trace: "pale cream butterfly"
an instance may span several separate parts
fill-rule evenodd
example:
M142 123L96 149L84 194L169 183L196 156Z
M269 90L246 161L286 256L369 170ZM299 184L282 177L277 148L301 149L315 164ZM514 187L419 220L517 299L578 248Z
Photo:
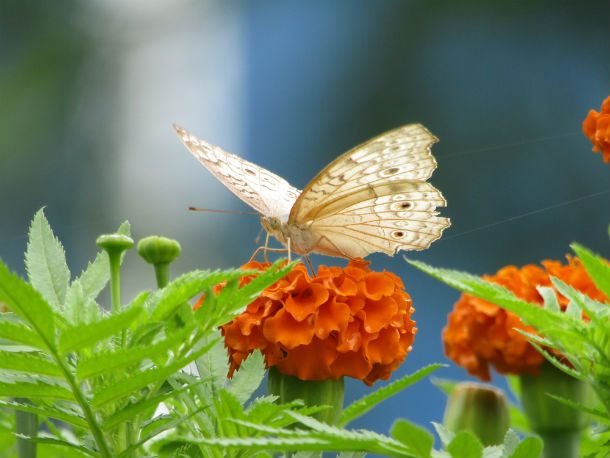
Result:
M384 133L346 152L328 165L301 191L291 186L286 180L263 168L199 139L181 127L174 125L176 133L191 153L233 193L261 214L261 224L267 232L267 242L270 233L285 246L288 251L307 256L311 252L353 259L377 252L392 255L401 250L424 250L441 237L443 230L451 226L448 218L439 216L436 207L445 207L446 201L438 190L426 181L437 167L430 147L439 140L420 124L409 124Z

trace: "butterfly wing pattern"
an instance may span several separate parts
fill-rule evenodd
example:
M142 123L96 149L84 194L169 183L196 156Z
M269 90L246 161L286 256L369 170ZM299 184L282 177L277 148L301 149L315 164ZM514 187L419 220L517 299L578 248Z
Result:
M431 152L431 146L439 140L420 124L411 124L387 132L354 148L338 158L321 171L305 188L293 206L287 224L307 228L317 245L311 250L334 256L362 257L374 252L382 252L392 255L401 250L422 250L441 237L443 230L450 226L450 219L438 215L436 208L445 206L446 202L441 193L426 181L438 166Z
M293 205L301 191L291 186L286 180L271 172L236 155L227 152L198 138L179 126L173 125L174 129L180 139L186 147L199 161L203 165L230 190L239 198L264 216L275 217L286 219Z
M425 181L431 176L437 165L430 147L439 140L420 124L410 124L387 132L352 149L329 164L301 191L293 187L285 180L269 171L197 138L184 129L174 125L176 132L189 151L214 175L237 196L261 214L263 226L279 240L301 254L312 252L348 258L362 257L375 252L382 252L392 255L401 250L422 250L441 237L443 230L450 226L450 219L438 215L436 208L446 206L442 193Z

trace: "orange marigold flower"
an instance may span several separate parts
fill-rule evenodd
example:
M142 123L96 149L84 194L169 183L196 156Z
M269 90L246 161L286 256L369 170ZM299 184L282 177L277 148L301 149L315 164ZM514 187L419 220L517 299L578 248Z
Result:
M443 338L446 355L473 375L486 381L490 380L490 365L503 374L537 374L544 357L516 329L535 334L535 330L530 326L523 324L518 316L491 303L463 293L448 318L448 323L443 332ZM550 276L556 277L595 300L606 303L607 299L595 286L578 259L568 256L566 264L556 261L545 260L541 263L543 267L535 265L527 265L521 268L506 266L493 275L483 275L484 279L502 285L511 291L518 297L529 302L542 305L543 299L537 290L537 286L552 286ZM559 303L564 309L569 300L558 294Z
M607 97L602 104L600 111L590 110L582 125L583 132L586 136L593 144L593 152L602 152L602 156L605 163L610 163L610 97Z
M402 362L411 348L417 329L411 315L415 310L400 278L389 272L373 272L368 267L368 262L354 259L344 268L320 266L317 275L310 277L305 266L300 263L284 278L268 288L237 317L221 328L229 351L231 376L249 354L256 349L262 350L268 367L276 366L280 372L306 380L337 379L344 376L349 376L362 380L369 386L379 379L387 379ZM270 264L251 262L243 266L244 269L264 270Z

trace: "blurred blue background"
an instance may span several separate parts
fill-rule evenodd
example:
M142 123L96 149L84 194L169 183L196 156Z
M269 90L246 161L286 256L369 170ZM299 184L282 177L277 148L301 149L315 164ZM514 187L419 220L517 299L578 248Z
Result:
M95 253L94 238L129 218L136 238L156 233L178 238L185 249L173 272L240 265L250 257L260 225L255 217L189 213L188 205L241 210L247 209L190 156L171 131L171 123L178 122L202 138L269 168L300 188L333 158L360 142L403 123L421 122L442 140L433 148L440 166L430 181L445 194L453 226L428 251L408 254L413 259L479 273L492 273L505 264L521 265L564 256L575 239L608 257L609 170L581 133L579 126L590 108L597 108L610 92L610 4L606 1L360 1L223 1L167 0L86 2L74 0L47 2L4 0L0 10L0 256L21 274L29 219L42 206L66 248L73 273L77 274ZM371 256L373 269L388 269L400 274L413 298L419 330L413 350L396 376L444 360L440 334L457 293L407 266L401 257ZM424 425L441 420L445 398L426 380L364 417L355 426L387 432L393 420L401 415ZM154 284L153 274L132 254L126 264L127 297ZM360 382L348 382L348 402L368 391ZM438 372L439 377L467 379L465 371L454 367ZM313 256L316 263L344 263L340 260Z

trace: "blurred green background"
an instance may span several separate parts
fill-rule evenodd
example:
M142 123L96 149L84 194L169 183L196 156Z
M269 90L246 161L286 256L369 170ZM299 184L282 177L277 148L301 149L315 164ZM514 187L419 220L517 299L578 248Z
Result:
M549 258L561 259L575 239L608 257L609 170L581 133L580 125L587 112L610 94L610 3L606 1L289 1L237 1L153 0L132 2L59 0L52 2L2 0L0 10L0 256L21 274L28 224L36 209L47 205L47 216L65 245L73 273L78 273L95 252L94 238L129 218L136 239L153 233L179 238L185 251L173 270L237 266L249 259L260 225L255 217L189 213L188 205L241 210L247 209L190 156L170 130L175 121L205 139L270 169L300 188L333 158L360 142L403 123L421 122L442 140L433 148L440 166L431 181L445 194L453 227L429 250L408 256L430 263L488 274L507 264L526 264ZM419 330L414 349L398 373L410 372L430 362L444 361L440 332L457 294L406 265L401 257L371 256L373 269L390 269L401 276L413 298ZM403 416L423 424L441 420L444 397L426 381L367 415L357 425L386 432L394 418ZM154 285L153 274L133 254L126 262L126 296ZM348 383L348 400L362 395L367 389L359 382ZM463 370L453 367L438 374L448 378L468 378ZM314 262L343 264L340 260L314 256Z

